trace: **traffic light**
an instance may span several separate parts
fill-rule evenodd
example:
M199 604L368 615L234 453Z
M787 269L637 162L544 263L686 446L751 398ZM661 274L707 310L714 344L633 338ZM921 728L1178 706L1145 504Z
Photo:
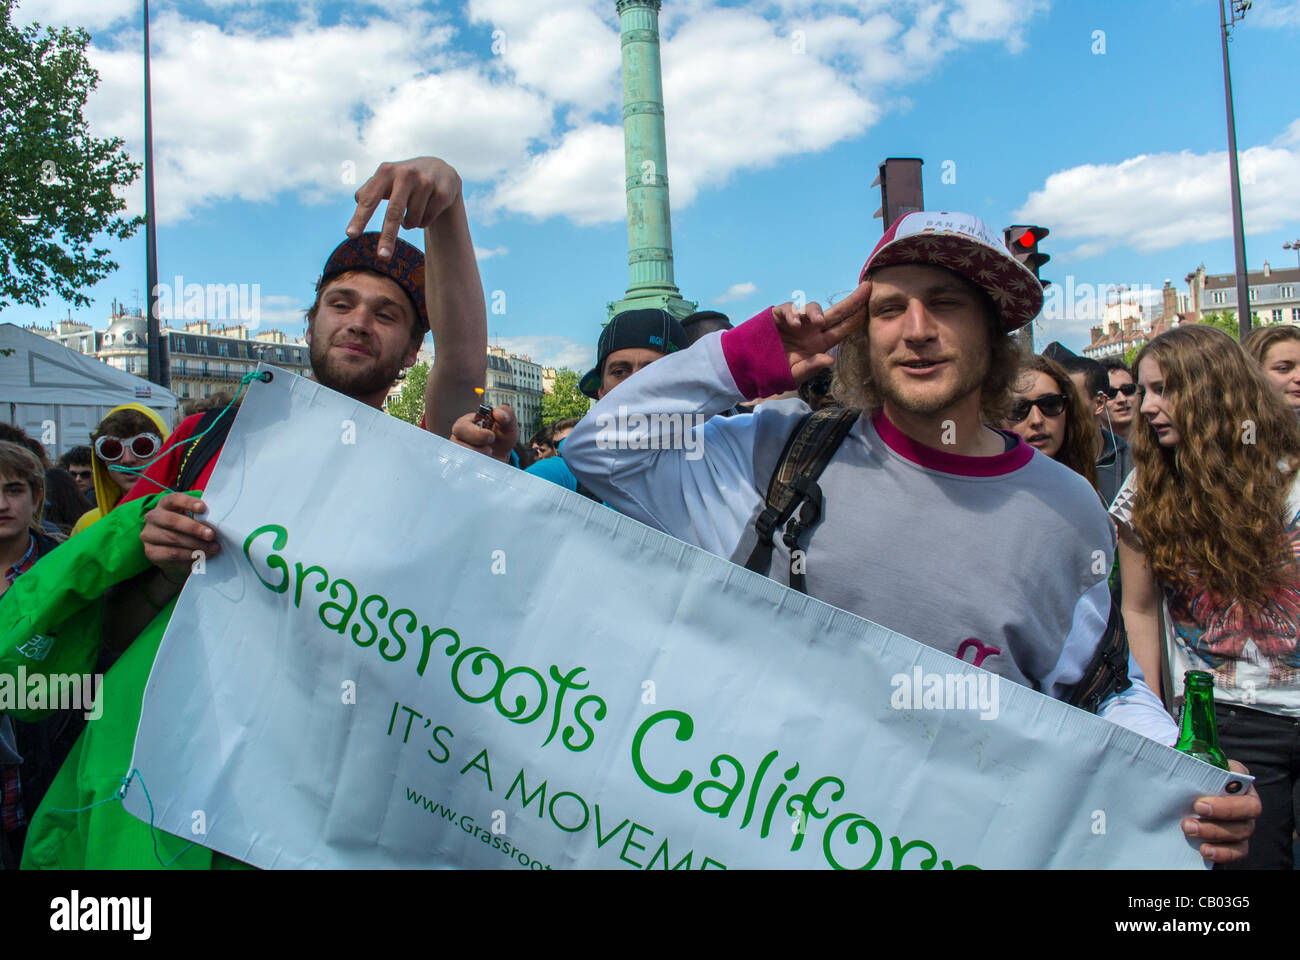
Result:
M901 215L924 210L921 169L924 160L917 158L888 158L879 165L879 173L872 185L881 187L881 205L872 218L883 218L882 230L888 230Z
M1039 243L1048 236L1050 231L1045 227L1034 225L1014 225L1004 229L1005 245L1016 259L1027 266L1039 279L1045 289L1051 282L1038 276L1040 267L1050 260L1050 255L1039 252Z

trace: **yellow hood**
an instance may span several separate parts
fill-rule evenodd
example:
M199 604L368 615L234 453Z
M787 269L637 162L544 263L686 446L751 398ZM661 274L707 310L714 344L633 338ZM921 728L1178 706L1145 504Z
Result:
M115 507L125 494L113 478L107 466L94 453L92 444L92 470L97 506L82 516L74 527L72 533L77 533L89 526ZM104 419L120 411L131 410L144 414L157 428L165 444L170 432L161 417L156 411L141 404L132 402L116 406Z

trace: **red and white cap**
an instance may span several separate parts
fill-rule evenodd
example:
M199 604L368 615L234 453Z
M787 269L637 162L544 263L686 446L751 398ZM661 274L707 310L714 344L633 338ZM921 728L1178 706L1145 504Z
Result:
M970 214L920 211L902 216L887 230L862 269L859 282L867 278L869 272L888 266L915 264L943 267L964 276L989 295L1001 314L1004 332L1011 332L1031 322L1042 309L1044 301L1043 289L1034 272L1014 258L1001 238L993 233L982 220Z

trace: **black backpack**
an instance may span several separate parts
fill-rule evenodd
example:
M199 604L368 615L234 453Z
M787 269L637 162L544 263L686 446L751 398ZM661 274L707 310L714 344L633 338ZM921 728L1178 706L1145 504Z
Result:
M182 458L175 489L178 493L191 490L207 465L221 450L232 426L236 410L230 408L228 416L222 417L223 408L214 408L204 412L194 431L195 436L203 434L196 442L190 443Z
M800 537L819 521L824 500L817 481L863 411L853 408L825 408L804 416L788 439L770 479L764 509L754 521L758 539L745 564L746 568L766 575L770 568L776 530L784 524L783 541L790 552L789 587L806 594L806 555L799 545ZM1072 705L1095 713L1105 699L1132 686L1127 670L1129 654L1128 642L1118 602L1112 602L1107 627L1093 658L1067 702Z

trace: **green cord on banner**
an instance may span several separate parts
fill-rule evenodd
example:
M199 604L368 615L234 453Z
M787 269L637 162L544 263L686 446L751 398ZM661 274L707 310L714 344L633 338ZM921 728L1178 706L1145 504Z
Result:
M247 373L240 380L240 387L221 412L205 430L194 436L162 449L151 460L136 468L124 467L112 464L107 465L110 471L135 474L139 477L143 477L162 489L170 493L178 492L150 477L144 477L145 472L158 460L167 454L187 444L196 442L213 429L227 413L254 378L269 383L273 376L269 371Z
M134 767L130 773L122 779L119 789L111 796L80 808L73 809L49 808L54 813L69 813L74 814L86 811L106 803L124 801L132 778L139 778L150 812L149 824L155 857L164 869L169 868L172 863L196 844L191 841L174 856L166 861L162 860L157 847L157 831L154 825L155 813L151 798L142 774Z

